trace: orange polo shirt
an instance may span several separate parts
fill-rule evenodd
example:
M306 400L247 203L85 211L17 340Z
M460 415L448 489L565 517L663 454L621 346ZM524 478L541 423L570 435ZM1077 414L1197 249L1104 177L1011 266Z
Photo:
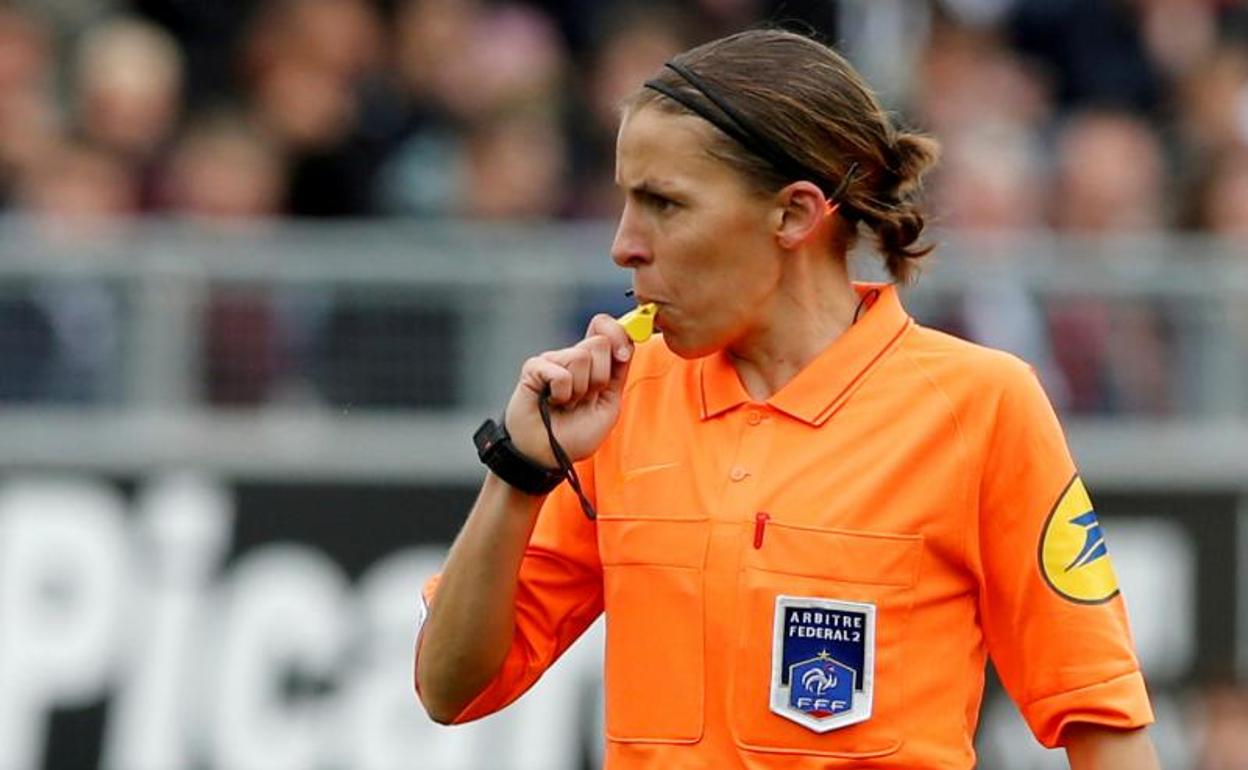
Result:
M752 401L724 354L686 362L657 340L638 346L618 424L595 455L578 466L599 518L589 521L565 484L546 499L520 571L515 642L499 674L456 720L465 722L496 711L520 696L604 609L606 614L606 768L719 769L732 768L970 768L988 654L1039 741L1054 747L1071 721L1134 728L1153 719L1100 527L1054 414L1030 368L1015 358L921 327L906 315L893 287L855 287L879 294L863 317L769 400Z

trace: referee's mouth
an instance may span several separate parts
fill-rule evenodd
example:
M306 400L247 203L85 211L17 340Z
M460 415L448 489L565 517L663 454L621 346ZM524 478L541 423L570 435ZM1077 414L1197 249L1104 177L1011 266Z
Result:
M661 320L663 311L665 304L663 301L638 292L634 290L631 295L638 305L653 304L657 307L654 318L654 327L656 331L662 331Z

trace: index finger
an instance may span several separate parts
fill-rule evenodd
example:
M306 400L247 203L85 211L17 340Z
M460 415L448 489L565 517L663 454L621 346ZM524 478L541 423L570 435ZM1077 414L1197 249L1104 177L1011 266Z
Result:
M616 361L627 361L631 356L634 344L618 321L610 315L603 313L599 313L594 316L589 323L586 333L586 338L601 334L610 341L613 357Z

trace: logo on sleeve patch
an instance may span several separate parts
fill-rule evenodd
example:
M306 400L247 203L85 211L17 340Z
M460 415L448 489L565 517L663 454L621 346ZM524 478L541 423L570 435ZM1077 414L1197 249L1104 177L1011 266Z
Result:
M1118 585L1102 530L1086 489L1081 479L1076 475L1064 491L1047 520L1041 537L1039 556L1041 571L1046 581L1058 594L1071 601L1089 604L1104 603L1118 594Z
M770 691L770 711L820 734L870 719L872 708L876 608L873 604L809 597L782 596L776 598Z

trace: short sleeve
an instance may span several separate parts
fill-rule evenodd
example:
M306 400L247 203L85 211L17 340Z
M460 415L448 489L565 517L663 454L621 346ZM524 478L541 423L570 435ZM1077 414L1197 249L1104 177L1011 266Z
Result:
M465 708L453 722L462 723L484 717L507 706L527 691L588 627L602 611L602 570L598 555L596 525L582 511L577 496L566 482L555 489L544 502L521 564L517 589L515 632L511 647L498 674ZM576 465L585 493L593 500L593 461L585 461ZM425 585L421 598L426 608L436 602L436 589L440 576L435 575Z
M1039 741L1050 748L1060 744L1065 726L1076 721L1126 729L1151 723L1152 713L1136 657L1105 534L1072 459L1056 416L1034 373L1024 364L1012 360L999 393L982 464L979 518L979 558L983 571L980 606L988 650L1001 679Z

